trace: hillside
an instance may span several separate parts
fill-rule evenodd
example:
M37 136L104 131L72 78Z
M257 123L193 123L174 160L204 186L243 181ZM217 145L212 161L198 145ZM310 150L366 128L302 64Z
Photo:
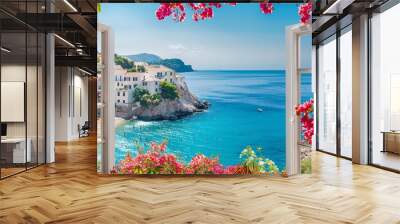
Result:
M126 57L133 61L135 61L146 62L150 64L158 63L163 60L159 56L152 54L144 53L140 53L142 54L131 55L127 55Z
M165 59L161 61L160 64L170 68L176 71L177 72L192 72L193 70L191 65L185 65L183 61L179 59Z
M193 71L192 67L191 65L187 65L180 59L175 58L171 59L163 59L160 57L156 55L147 53L140 53L142 54L130 55L124 56L126 57L135 62L135 61L146 62L150 64L160 64L172 69L176 71L177 72L189 72Z

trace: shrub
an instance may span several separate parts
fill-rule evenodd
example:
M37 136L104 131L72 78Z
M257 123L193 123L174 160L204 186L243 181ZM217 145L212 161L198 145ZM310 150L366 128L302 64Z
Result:
M146 94L142 95L139 101L141 106L143 106L145 107L158 105L161 101L161 95L159 94Z
M178 98L178 94L176 85L167 81L163 81L160 83L161 97L165 99L169 99L173 100L177 98Z
M238 172L242 174L259 174L263 173L268 172L271 174L274 174L279 172L278 168L272 160L266 159L262 157L258 157L251 146L248 146L241 152L240 157L242 161ZM263 149L257 148L259 152Z
M208 158L204 155L203 154L199 154L195 156L194 156L190 162L189 165L186 170L186 173L191 174L223 174L224 170L223 166L219 163L219 159L217 158Z
M139 153L136 157L132 157L128 152L124 160L120 161L120 164L116 167L115 173L130 174L181 174L184 168L183 164L178 161L175 155L166 153L166 142L159 144L155 143L151 143L149 149L144 153Z
M140 87L136 87L133 93L133 95L134 101L139 102L141 100L142 96L146 94L150 94L148 90L145 89Z
M311 174L312 171L311 158L303 158L305 159L301 160L301 173L304 174Z
M123 56L120 56L116 54L115 55L114 59L115 63L115 64L120 65L122 68L126 69L130 69L134 67L134 62Z
M179 161L175 155L167 152L167 142L163 142L159 144L152 142L147 150L137 144L138 149L138 153L136 157L132 157L128 152L124 159L113 169L112 173L117 174L260 174L268 172L270 174L274 174L279 172L278 168L273 161L261 157L257 157L253 149L249 146L244 149L240 155L242 161L241 164L225 167L222 165L217 157L210 158L202 154L195 155L187 165Z
M306 142L311 145L312 144L312 140L314 133L314 120L313 116L314 108L314 101L315 100L311 99L310 100L298 105L295 107L296 115L300 117L302 135L304 138L305 142Z
M140 65L136 66L137 73L138 72L145 72L145 67L141 65Z

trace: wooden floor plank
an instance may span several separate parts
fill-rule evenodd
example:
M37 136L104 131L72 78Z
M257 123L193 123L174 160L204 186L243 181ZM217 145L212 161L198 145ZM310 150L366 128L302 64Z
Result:
M64 144L56 144L56 163L40 167L0 181L0 223L173 223L400 223L400 175L368 166L353 165L350 161L340 159L321 153L313 153L313 174L287 178L273 177L225 177L221 178L199 177L162 177L158 178L121 176L115 177L107 177L96 175L96 138L91 137Z

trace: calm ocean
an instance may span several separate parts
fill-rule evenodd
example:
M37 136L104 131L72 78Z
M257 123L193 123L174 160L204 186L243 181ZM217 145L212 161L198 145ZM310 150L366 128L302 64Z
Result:
M207 112L199 113L177 121L166 121L154 122L132 121L116 129L116 162L122 159L128 151L136 155L136 142L143 144L156 141L168 140L168 152L173 152L183 161L188 162L196 153L202 153L208 156L219 156L221 163L225 165L239 164L239 156L242 149L248 145L255 147L262 147L263 151L259 154L275 161L280 169L285 167L285 71L197 71L188 73L183 73L190 90L200 98L208 101L212 104ZM308 100L311 96L311 75L303 75L302 82L302 100ZM258 108L264 109L259 113Z

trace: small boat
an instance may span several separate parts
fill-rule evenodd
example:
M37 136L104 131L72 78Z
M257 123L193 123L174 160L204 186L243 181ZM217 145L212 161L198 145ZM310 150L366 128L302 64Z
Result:
M257 108L258 113L259 112L263 112L263 109L261 108Z

